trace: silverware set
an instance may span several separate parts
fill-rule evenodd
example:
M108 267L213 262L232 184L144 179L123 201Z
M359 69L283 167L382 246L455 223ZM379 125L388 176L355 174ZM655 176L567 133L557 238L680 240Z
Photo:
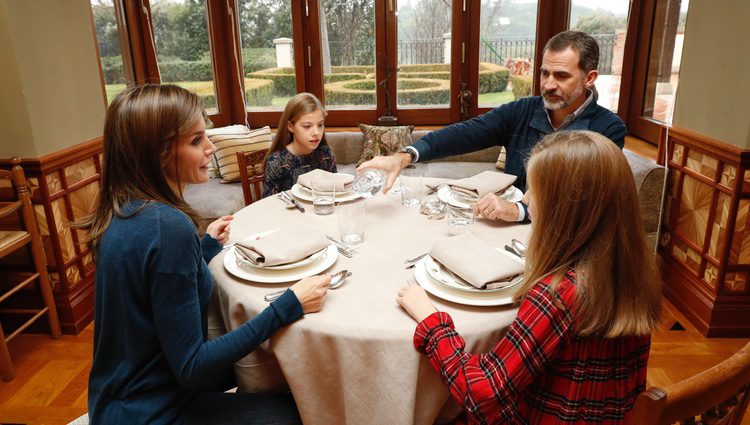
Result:
M297 208L301 212L305 212L305 208L295 199L286 191L282 191L277 194L277 197L285 203L287 208Z
M509 252L522 259L525 257L526 245L522 242L514 238L512 240L510 245L504 245L505 250Z
M405 269L410 269L414 267L417 263L420 260L424 257L430 254L428 253L423 253L413 258L405 260L404 263L406 265Z
M329 235L326 235L327 239L331 241L336 247L339 252L343 255L348 258L352 258L353 254L351 250L346 247L339 241Z
M338 272L331 275L331 280L328 289L330 290L334 290L340 287L348 277L352 276L352 272L346 270L342 270ZM264 297L264 301L271 302L279 298L288 288L284 288L284 289L268 293Z

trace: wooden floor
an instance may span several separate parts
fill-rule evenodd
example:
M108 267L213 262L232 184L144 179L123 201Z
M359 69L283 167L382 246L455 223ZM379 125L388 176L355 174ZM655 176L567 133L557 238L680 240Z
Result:
M0 424L64 424L86 412L87 380L91 361L93 341L93 324L76 336L65 335L58 341L44 335L21 334L9 346L16 369L17 378L9 383L0 383ZM666 302L660 330L653 335L648 374L649 385L663 386L682 380L707 368L728 357L747 343L749 339L705 339L670 303ZM743 425L750 425L750 416L746 416ZM685 330L669 330L681 326Z

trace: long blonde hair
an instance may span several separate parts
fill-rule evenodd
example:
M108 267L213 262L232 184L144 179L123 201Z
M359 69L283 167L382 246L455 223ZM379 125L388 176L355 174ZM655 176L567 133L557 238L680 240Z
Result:
M318 98L310 93L304 92L296 95L289 100L286 105L279 122L276 134L265 158L266 163L268 158L272 153L283 149L292 142L292 133L289 132L287 124L296 122L301 116L310 113L320 110L326 116L326 110ZM325 133L321 139L320 145L326 144L325 137Z
M590 131L555 132L545 137L533 150L528 165L528 181L534 208L533 223L526 260L524 284L515 296L520 299L538 282L553 274L552 292L567 270L574 270L576 277L574 311L578 335L610 338L649 334L656 327L661 304L661 281L656 269L654 257L647 248L639 203L632 172L622 151L606 137Z
M146 84L127 88L113 99L106 112L103 136L104 149L100 199L95 213L78 223L78 227L85 228L89 230L89 244L93 253L97 254L100 239L110 224L113 216L126 217L132 216L123 213L123 207L134 200L157 201L171 206L183 212L197 225L197 214L184 200L181 193L174 193L163 171L167 161L174 161L177 170L177 158L173 153L176 140L201 118L207 120L199 98L195 94L175 85ZM177 184L181 187L179 174Z

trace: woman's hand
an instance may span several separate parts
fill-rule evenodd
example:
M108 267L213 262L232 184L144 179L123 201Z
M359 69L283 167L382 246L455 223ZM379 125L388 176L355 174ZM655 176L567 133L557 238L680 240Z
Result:
M331 279L330 275L325 274L316 276L306 277L290 287L295 294L302 306L304 313L313 313L321 310Z
M484 217L491 220L502 220L508 222L513 222L517 221L519 212L516 204L502 199L496 195L491 193L488 193L482 197L474 204L473 208L475 216L479 216L480 214Z
M398 291L397 302L408 314L418 322L422 321L429 316L437 311L422 287L415 285L410 285L402 288Z
M222 244L226 243L228 241L230 232L230 223L233 218L234 217L230 215L226 215L209 224L205 232Z
M397 153L390 156L377 156L361 164L357 169L358 173L367 168L376 168L385 171L387 178L385 185L384 183L383 193L386 194L390 189L403 168L410 163L411 159L410 155L406 153Z

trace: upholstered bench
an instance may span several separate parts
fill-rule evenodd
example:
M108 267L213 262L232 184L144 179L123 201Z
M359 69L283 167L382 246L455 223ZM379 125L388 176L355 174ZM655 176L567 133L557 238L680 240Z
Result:
M664 175L664 168L651 161L625 149L624 152L633 172L644 217L644 224L652 246L657 230L660 213L661 198ZM209 222L223 215L233 214L244 206L243 194L239 183L222 184L218 178L212 178L206 183L199 185L188 185L184 194L186 201ZM445 158L425 164L425 175L429 177L456 178L469 177L485 170L494 170L501 147L493 147L484 150ZM326 132L326 139L336 158L338 172L354 172L358 161L363 152L364 140L361 132ZM428 130L417 130L412 133L412 140L415 141L427 134Z

